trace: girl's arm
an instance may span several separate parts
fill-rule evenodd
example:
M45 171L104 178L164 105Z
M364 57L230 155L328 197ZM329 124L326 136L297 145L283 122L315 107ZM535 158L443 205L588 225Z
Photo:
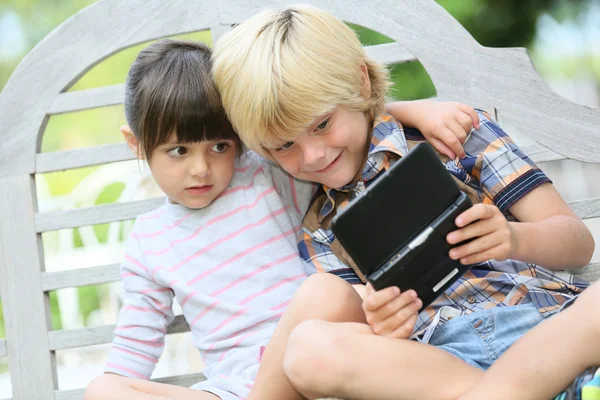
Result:
M404 126L417 128L432 146L453 160L457 156L461 158L466 155L462 146L472 128L479 128L479 116L473 108L465 104L454 102L440 102L432 100L418 100L412 101L393 102L386 104L386 112L390 113L397 121Z
M104 372L140 379L149 379L163 350L167 326L174 318L172 308L173 292L155 282L146 263L137 239L131 235L128 243L124 260L121 269L123 301L119 316L109 357Z

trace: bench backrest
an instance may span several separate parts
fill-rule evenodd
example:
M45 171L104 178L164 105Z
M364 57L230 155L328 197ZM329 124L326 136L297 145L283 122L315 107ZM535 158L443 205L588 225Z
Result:
M6 85L0 98L0 285L6 328L6 340L0 340L0 356L9 357L14 399L80 399L83 391L60 391L57 387L55 351L110 342L114 326L54 332L50 327L49 292L65 288L86 286L119 280L119 265L106 265L60 272L45 272L41 233L49 231L130 219L161 204L162 198L98 206L67 211L43 213L38 212L35 184L36 174L116 162L131 159L131 154L124 144L108 145L69 151L40 153L40 145L49 116L122 103L123 85L70 92L66 92L81 76L101 61L125 48L154 39L183 33L209 29L214 40L233 25L266 7L278 7L292 2L265 0L102 0L76 14L46 37L19 65ZM537 162L568 158L588 162L600 163L600 110L570 103L552 91L536 73L524 48L497 49L480 46L461 25L433 0L378 0L374 2L359 0L303 0L329 11L344 20L377 31L394 39L397 43L372 46L367 49L372 57L387 64L420 61L430 75L441 100L456 100L497 112L513 126L517 126L537 143L523 149ZM600 198L570 203L582 218L600 217ZM197 382L199 375L173 377L170 382L186 385ZM170 333L188 330L185 321L180 316L169 328Z

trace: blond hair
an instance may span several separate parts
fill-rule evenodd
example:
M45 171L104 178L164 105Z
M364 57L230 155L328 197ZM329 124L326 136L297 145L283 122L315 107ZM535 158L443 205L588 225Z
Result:
M304 5L294 5L278 10L267 10L259 13L237 26L216 44L213 55L213 76L221 95L224 107L234 127L248 147L265 155L265 148L273 148L293 139L318 117L340 106L352 111L364 112L371 118L382 112L389 83L386 68L368 58L355 32L340 20L320 9ZM360 71L366 66L369 82L365 82L365 74Z

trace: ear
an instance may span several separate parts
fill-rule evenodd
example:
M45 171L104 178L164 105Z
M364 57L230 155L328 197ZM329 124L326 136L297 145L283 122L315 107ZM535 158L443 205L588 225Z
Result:
M119 128L124 137L126 143L130 149L134 154L137 158L144 159L143 154L139 146L139 140L135 136L128 125L124 125Z
M367 100L371 95L371 83L367 65L365 63L361 63L360 69L363 77L364 84L363 88L366 95Z

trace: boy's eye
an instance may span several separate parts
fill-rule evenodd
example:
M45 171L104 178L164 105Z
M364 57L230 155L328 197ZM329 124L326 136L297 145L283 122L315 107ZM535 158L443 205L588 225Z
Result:
M227 143L223 143L225 142L221 143L218 143L213 146L211 150L217 153L223 153L231 146Z
M328 127L330 120L331 119L326 119L317 126L316 129L320 131L326 129Z
M179 146L177 147L176 147L167 151L167 153L169 156L176 157L180 157L188 153L188 149L184 147L180 146Z
M279 152L287 150L291 148L294 144L294 142L290 142L292 141L288 142L287 142L281 146L275 149L275 150Z

